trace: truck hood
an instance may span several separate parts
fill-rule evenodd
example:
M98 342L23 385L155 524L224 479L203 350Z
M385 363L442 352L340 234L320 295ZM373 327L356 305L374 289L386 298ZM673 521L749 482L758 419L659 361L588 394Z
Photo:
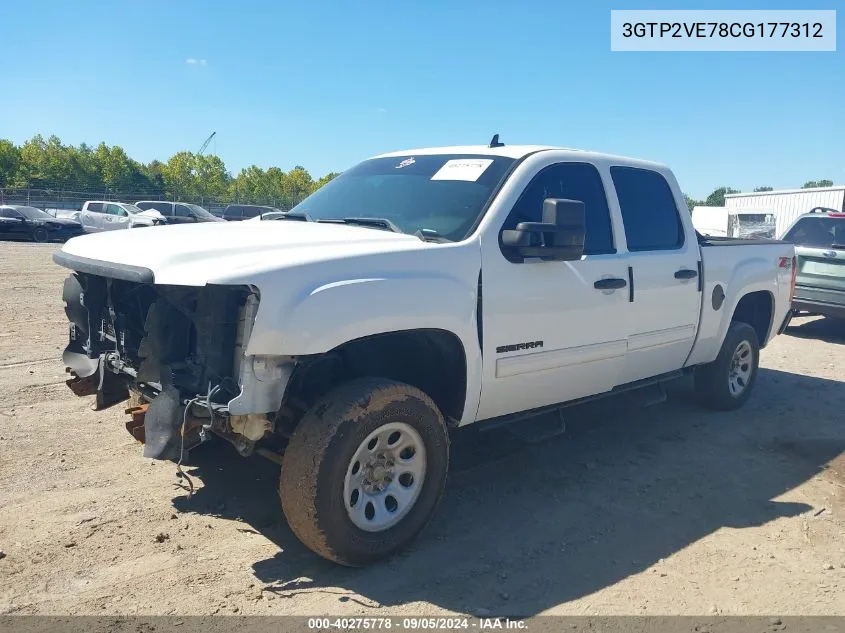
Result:
M356 226L293 221L265 221L267 222L207 223L150 227L140 231L112 231L86 235L70 239L54 257L57 263L72 269L120 278L123 270L123 278L166 284L200 286L210 283L223 284L248 283L268 272L315 262L401 251L425 250L439 245L421 241L415 236Z

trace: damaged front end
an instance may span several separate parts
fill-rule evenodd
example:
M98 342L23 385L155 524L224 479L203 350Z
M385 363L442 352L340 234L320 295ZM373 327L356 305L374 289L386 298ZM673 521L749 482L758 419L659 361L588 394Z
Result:
M127 430L144 445L144 457L178 461L184 452L205 441L211 432L231 442L243 456L254 452L258 443L271 436L293 366L292 358L245 356L259 303L259 293L251 287L210 285L200 287L153 284L152 280L125 275L111 276L95 269L90 273L73 265L75 272L65 279L63 297L70 326L70 339L62 358L71 377L66 384L79 396L95 395L94 408L98 410L129 400Z

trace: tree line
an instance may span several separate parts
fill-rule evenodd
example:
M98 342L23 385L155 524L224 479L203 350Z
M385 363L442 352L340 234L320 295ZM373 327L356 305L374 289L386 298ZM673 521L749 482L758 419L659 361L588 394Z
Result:
M303 166L297 166L287 172L275 166L265 169L253 165L241 170L236 176L228 171L222 159L215 155L204 155L186 151L177 152L165 162L155 160L144 164L129 157L123 148L102 143L94 147L84 143L77 146L63 144L58 137L37 135L19 146L7 140L0 139L0 189L29 189L99 193L114 198L120 195L198 201L206 200L268 204L288 209L337 175L333 172L315 180Z
M695 206L709 206L722 207L725 203L725 195L729 194L742 193L741 191L725 186L716 188L704 201L695 200L685 193L686 202L691 211ZM834 186L832 180L819 180L817 181L808 181L800 188L804 189L826 187ZM753 189L753 192L765 192L775 190L770 186L761 186Z
M55 135L45 139L39 134L19 146L0 138L0 189L31 189L98 193L114 198L120 195L193 201L237 202L267 204L288 209L339 174L333 172L315 180L303 166L297 166L287 172L275 166L264 170L254 165L243 169L236 175L229 172L220 157L183 151L176 153L165 162L154 160L145 164L130 158L120 146L111 146L101 143L95 147L83 143L78 146L66 145ZM729 186L717 187L705 200L696 200L685 194L688 206L724 206L725 194L741 193ZM807 181L802 188L833 186L830 180ZM755 187L754 192L772 191L772 186Z

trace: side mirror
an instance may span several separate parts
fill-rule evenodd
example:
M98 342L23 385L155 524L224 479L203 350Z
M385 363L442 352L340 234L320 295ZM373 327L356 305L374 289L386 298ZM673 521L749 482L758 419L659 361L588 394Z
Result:
M585 206L583 202L574 200L549 198L544 200L543 207L542 222L520 222L515 229L502 231L501 242L504 249L522 258L538 258L548 261L571 261L580 259L583 253L586 229L585 224Z

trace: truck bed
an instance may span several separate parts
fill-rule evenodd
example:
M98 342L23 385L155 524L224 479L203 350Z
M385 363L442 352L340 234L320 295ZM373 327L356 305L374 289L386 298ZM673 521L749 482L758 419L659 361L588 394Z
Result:
M794 253L794 246L788 242L768 239L704 238L699 237L701 247L702 275L700 281L702 292L701 312L696 342L684 366L690 366L710 362L716 358L740 297L749 293L766 293L771 299L771 313L767 337L761 337L760 346L765 346L771 336L776 334L790 307L789 294L791 268L780 265L782 257L791 260ZM747 248L717 248L742 245Z

